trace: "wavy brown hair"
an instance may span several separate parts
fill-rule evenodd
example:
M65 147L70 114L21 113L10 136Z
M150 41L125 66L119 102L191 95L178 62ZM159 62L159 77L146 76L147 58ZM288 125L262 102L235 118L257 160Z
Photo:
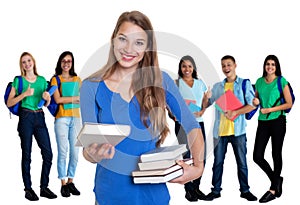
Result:
M133 74L130 88L133 92L137 99L140 107L141 113L140 117L144 125L152 132L154 136L159 136L156 146L160 146L164 141L170 131L166 119L166 111L165 92L162 86L162 74L158 62L156 41L152 25L147 16L138 11L123 12L119 17L111 38L109 55L107 63L97 72L91 75L88 79L101 79L103 80L108 78L115 72L118 62L114 54L113 43L121 25L125 22L130 22L142 28L147 34L147 47L143 58L139 63L137 70Z

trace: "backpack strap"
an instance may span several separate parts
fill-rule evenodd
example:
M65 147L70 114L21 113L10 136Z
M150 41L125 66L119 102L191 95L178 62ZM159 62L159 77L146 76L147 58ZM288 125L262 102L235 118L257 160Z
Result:
M246 104L246 100L245 96L246 92L246 82L251 80L247 79L243 79L242 84L242 89L244 98L245 106Z
M18 89L18 94L19 96L22 92L23 88L23 83L22 76L15 76L17 77L19 82Z

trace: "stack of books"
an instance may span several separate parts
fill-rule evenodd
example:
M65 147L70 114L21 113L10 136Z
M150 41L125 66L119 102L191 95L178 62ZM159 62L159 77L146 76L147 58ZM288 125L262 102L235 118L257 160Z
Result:
M164 183L169 181L182 175L183 174L183 170L181 166L177 165L176 160L182 159L182 154L187 151L185 143L180 145L177 145L161 147L155 149L149 152L145 153L140 156L140 161L138 164L139 170L132 171L133 180L135 184L146 183ZM194 161L191 159L184 159L185 163L192 165Z

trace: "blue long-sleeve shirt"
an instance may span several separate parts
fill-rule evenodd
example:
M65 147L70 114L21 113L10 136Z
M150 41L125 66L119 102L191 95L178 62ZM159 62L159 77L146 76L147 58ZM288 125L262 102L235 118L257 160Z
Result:
M131 172L138 169L138 163L140 155L151 150L155 149L155 144L158 140L158 136L153 136L151 132L146 128L140 118L140 108L137 100L135 96L128 102L123 99L119 94L109 90L104 81L96 82L85 80L82 84L80 95L81 114L83 123L88 122L118 124L123 124L130 125L131 131L128 137L127 137L115 147L116 152L113 159L103 160L97 164L94 191L98 202L102 205L110 204L135 205L145 204L146 205L165 205L169 204L170 196L166 184L134 184L132 179ZM195 128L199 128L199 124L189 110L179 92L174 82L167 74L163 72L163 81L162 85L165 91L167 105L188 133Z
M235 81L234 82L234 87L233 91L236 97L245 105L249 105L253 106L254 92L253 88L250 81L246 81L245 92L245 97L242 88L242 83L243 79L238 77L237 77ZM234 122L234 136L238 136L242 135L246 133L246 128L247 124L244 113L242 114L237 117ZM215 84L214 85L211 91L212 92L212 96L209 100L209 105L211 105L225 92L224 87L226 82L226 78L224 80ZM215 117L213 133L214 138L218 138L219 136L219 129L221 112L217 109L215 109Z

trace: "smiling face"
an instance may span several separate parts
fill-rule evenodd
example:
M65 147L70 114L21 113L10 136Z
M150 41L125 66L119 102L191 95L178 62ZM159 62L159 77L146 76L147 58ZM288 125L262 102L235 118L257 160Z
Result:
M268 60L265 65L265 70L268 76L269 75L273 75L274 74L275 76L276 68L276 64L274 60Z
M188 60L184 60L181 65L181 69L183 76L183 78L191 78L193 73L194 68L192 63L190 63L192 62Z
M221 61L222 70L227 79L231 79L234 80L236 76L236 71L235 73L236 66L236 64L233 60L229 59L225 59Z
M34 68L34 62L30 55L24 55L21 59L22 68L24 71L24 73L32 72Z
M62 72L70 73L69 72L70 68L71 69L73 61L72 63L72 57L71 55L67 55L61 60L61 64Z
M117 60L120 67L125 68L129 68L135 69L138 67L138 63L143 59L147 46L148 42L147 37L147 33L140 27L130 22L124 22L120 27L118 32L116 36L113 41L114 49L114 54Z

